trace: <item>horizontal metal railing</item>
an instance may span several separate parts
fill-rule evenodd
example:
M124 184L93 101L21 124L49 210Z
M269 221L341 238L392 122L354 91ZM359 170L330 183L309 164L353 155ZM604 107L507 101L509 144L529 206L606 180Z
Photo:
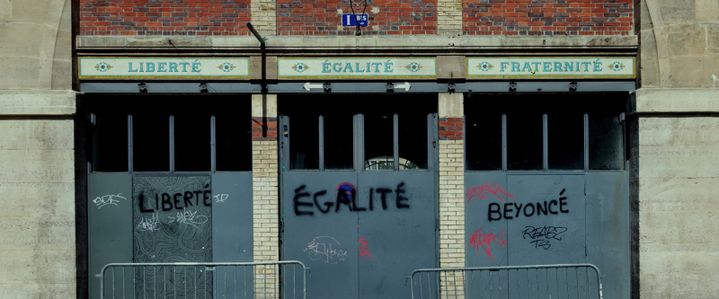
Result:
M547 265L447 268L418 269L413 271L410 278L411 298L429 299L434 298L556 298L603 298L600 271L594 264L554 264Z
M149 263L113 263L105 265L98 276L100 280L100 299L131 298L248 298L307 298L307 283L308 269L301 261L275 261L273 262L207 262Z

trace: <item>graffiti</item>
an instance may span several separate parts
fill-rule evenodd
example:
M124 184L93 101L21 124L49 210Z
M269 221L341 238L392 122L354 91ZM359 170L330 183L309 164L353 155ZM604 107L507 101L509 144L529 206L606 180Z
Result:
M152 213L154 214L150 217L141 217L141 219L137 226L137 230L143 232L151 232L156 231L160 229L160 224L157 213Z
M360 203L360 198L356 196L357 192L352 184L343 181L337 188L335 200L329 200L321 201L321 198L327 195L327 190L321 190L313 193L307 190L307 186L304 184L294 189L293 205L295 215L302 216L311 216L315 214L315 209L323 214L327 214L334 209L334 213L339 213L345 205L350 212L357 212L374 211L376 204L381 206L382 210L387 210L389 202L393 196L396 209L407 209L410 207L409 202L409 198L405 196L406 191L404 182L397 184L394 189L383 187L369 188L368 193L368 203Z
M317 236L310 241L305 248L303 252L307 252L311 260L318 261L328 264L336 264L346 260L348 252L340 247L341 245L335 238L328 236Z
M359 251L359 256L362 258L366 259L370 259L372 258L372 254L370 250L368 245L368 241L362 236L360 236L358 240L360 244Z
M542 248L546 250L552 247L551 240L562 241L562 236L568 229L567 227L545 226L533 227L535 226L525 226L522 232L523 239L531 238L530 244L534 245L535 248Z
M535 216L564 214L569 213L567 198L564 194L567 189L562 189L559 194L558 198L547 201L532 203L505 203L500 205L499 203L490 203L488 207L488 219L490 222L505 219L509 220L519 218L522 216L528 218Z
M177 212L176 215L167 217L169 221L168 223L172 223L176 222L182 224L190 225L191 226L196 227L205 223L208 221L208 217L204 215L198 215L198 211L194 211L190 209L185 209L187 210Z
M223 203L229 198L229 194L215 194L217 195L213 195L213 199L214 199L216 203Z
M96 198L91 201L95 204L99 210L108 205L112 205L117 206L120 202L119 198L120 199L127 200L127 198L123 196L122 196L121 192L116 194L108 194L96 197Z
M199 190L171 193L155 193L154 206L152 201L145 196L144 192L141 192L138 197L139 208L141 213L152 213L160 210L164 211L179 210L194 206L200 206L201 204L205 206L211 206L211 191L208 184L204 186L204 190Z
M503 188L499 185L495 183L490 184L485 182L484 184L471 187L467 190L466 195L467 201L471 201L475 198L478 200L485 200L489 199L488 195L492 196L500 202L504 202L505 200L513 197L513 195L509 193Z
M495 234L490 232L485 234L481 228L474 231L470 238L469 244L474 248L475 252L478 252L480 248L483 250L486 255L492 259L495 259L495 257L492 253L492 244L502 247L507 247L506 232L503 228L500 230L499 234Z

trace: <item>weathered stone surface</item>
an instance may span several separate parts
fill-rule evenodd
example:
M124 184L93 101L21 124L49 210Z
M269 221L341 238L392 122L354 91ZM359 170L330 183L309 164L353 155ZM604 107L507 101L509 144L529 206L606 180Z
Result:
M700 55L704 54L706 47L706 35L704 27L698 24L684 24L678 25L668 26L667 31L668 37L671 42L669 43L670 55L673 56Z
M672 23L693 22L695 19L695 0L658 0L653 2L661 8L659 10L665 23Z
M73 121L41 120L16 120L14 121L0 121L0 137L3 141L0 144L0 150L64 150L73 148Z
M688 56L686 57L670 57L669 62L671 72L669 76L671 87L707 87L711 86L710 78L705 73L705 67L708 62L704 56Z
M647 88L643 88L637 91L636 104L637 112L661 112L665 113L678 112L719 112L719 90L713 89L683 89L677 88L669 89Z
M716 270L719 266L719 239L708 237L719 233L719 227L716 223L717 215L715 207L719 204L716 195L719 191L719 159L715 158L719 150L719 135L713 133L719 130L719 117L691 117L687 118L639 118L639 184L640 276L641 296L649 298L707 298L719 293L719 286L714 283L719 277ZM647 102L657 98L664 105L654 105L653 109L674 109L667 100L677 95L686 94L688 98L698 94L705 94L691 106L716 109L716 99L709 91L673 90L667 91L657 91L638 95L638 108L640 98L646 97Z
M4 91L0 88L0 115L71 115L75 113L75 93L71 91L51 91L47 90L27 91Z
M698 21L716 22L719 21L719 1L713 0L695 0L696 17Z
M437 75L438 78L451 79L462 79L466 77L466 62L464 56L438 56L436 61Z
M706 36L707 44L707 52L717 54L719 54L719 23L712 24L706 24L706 30L707 38ZM719 17L717 17L717 21L719 21Z

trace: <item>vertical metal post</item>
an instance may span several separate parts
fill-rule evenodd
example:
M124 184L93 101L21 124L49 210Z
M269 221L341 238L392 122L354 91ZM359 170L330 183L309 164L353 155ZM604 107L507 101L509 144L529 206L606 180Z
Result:
M324 118L321 114L318 118L318 142L319 142L318 146L319 168L321 170L325 170L325 153L324 146L325 148L324 137Z
M134 157L133 152L133 115L129 114L128 113L127 120L127 132L128 154L128 172L131 173L133 172Z
M211 156L211 172L216 172L217 169L216 164L216 116L212 115L210 119L210 130L211 138L210 142Z
M169 169L170 173L175 172L175 138L174 115L170 115L169 118Z
M548 146L548 116L545 112L542 117L543 122L542 133L542 168L543 170L547 170L549 169Z
M501 119L502 125L501 123L502 137L501 135L502 143L502 170L507 172L508 168L508 153L507 148L508 150L507 143L508 145L507 132L508 132L507 125L507 116L506 114L502 114Z
M399 171L399 119L398 114L395 113L393 116L393 167L395 171Z
M584 152L584 170L587 171L589 170L589 165L590 161L589 154L589 117L588 113L584 113L583 118L583 144L584 149L583 154Z
M428 170L437 170L438 157L437 156L438 148L437 150L438 136L436 127L437 125L436 114L433 113L428 115L426 123L427 123L427 166Z
M356 171L360 171L364 169L364 119L363 115L359 114L354 116L354 127L353 142L355 150L354 168Z

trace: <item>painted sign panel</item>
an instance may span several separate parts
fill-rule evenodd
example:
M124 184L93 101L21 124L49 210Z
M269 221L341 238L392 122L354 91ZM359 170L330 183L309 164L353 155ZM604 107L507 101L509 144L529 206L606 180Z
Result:
M384 79L388 78L403 79L412 79L435 78L436 74L435 63L436 59L432 57L319 57L315 58L278 58L278 75L280 79Z
M577 56L575 57L472 57L467 59L468 78L483 79L549 79L566 78L589 79L632 79L636 77L636 65L634 57L599 57Z
M146 79L169 80L199 79L223 80L232 79L244 79L249 77L249 59L245 57L145 57L79 57L79 79Z

